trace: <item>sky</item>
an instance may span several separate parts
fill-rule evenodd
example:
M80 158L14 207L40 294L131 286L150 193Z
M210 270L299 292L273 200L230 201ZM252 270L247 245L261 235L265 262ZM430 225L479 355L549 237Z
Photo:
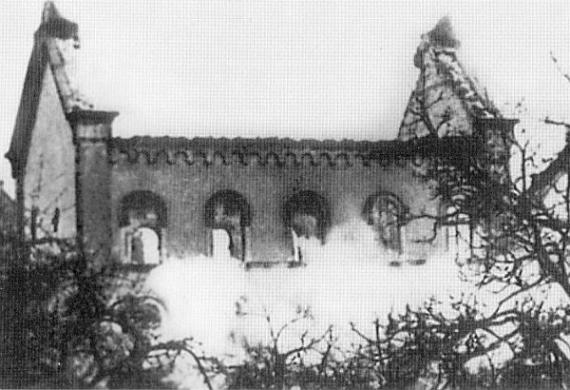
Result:
M99 109L120 111L113 130L115 136L145 135L255 137L390 139L395 137L408 99L418 75L412 60L421 35L430 30L442 16L449 16L460 42L459 58L466 67L488 90L490 97L506 116L514 116L516 103L524 100L523 126L528 128L534 142L552 149L560 146L563 130L542 125L544 117L570 121L570 83L565 81L550 57L550 52L559 58L559 68L570 72L570 2L486 1L368 1L230 0L192 1L172 0L72 1L56 0L55 4L63 16L78 23L81 47L77 54L77 84ZM0 151L2 155L8 150L35 30L39 24L44 0L0 0L0 69L2 77L0 92ZM13 193L8 160L0 159L0 175L9 193Z

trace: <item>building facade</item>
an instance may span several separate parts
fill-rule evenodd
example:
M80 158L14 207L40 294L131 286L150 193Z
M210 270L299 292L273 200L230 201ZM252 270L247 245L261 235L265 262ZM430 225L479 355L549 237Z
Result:
M504 175L508 170L508 135L512 132L514 121L504 119L456 59L458 44L446 18L422 38L413 62L419 70L417 86L411 95L397 139L389 141L331 141L282 139L135 137L126 139L113 136L112 123L118 113L97 110L75 89L69 68L78 46L78 25L60 16L52 3L47 1L35 39L8 158L17 183L18 225L21 238L37 240L47 237L78 240L84 249L102 258L144 269L176 257L228 255L249 266L279 263L301 264L305 261L303 245L309 239L325 245L333 228L357 221L368 226L380 247L400 260L420 264L437 251L449 249L453 232L439 220L444 208L436 194L436 183L425 174L430 162L441 153L458 153L457 149L441 147L447 138L484 139L484 152L490 168Z

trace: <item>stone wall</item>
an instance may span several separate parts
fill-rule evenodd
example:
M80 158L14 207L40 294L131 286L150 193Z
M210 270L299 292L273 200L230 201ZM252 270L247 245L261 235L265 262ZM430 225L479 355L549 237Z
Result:
M313 164L302 161L267 161L263 163L257 159L239 162L225 162L221 159L189 163L183 158L173 161L162 158L150 163L141 157L132 162L124 154L113 162L111 180L111 210L115 252L119 254L121 242L118 220L120 200L133 191L150 191L162 198L166 204L168 214L164 248L168 255L179 257L209 253L209 232L206 226L204 208L207 201L216 191L233 190L244 196L249 203L252 212L251 231L251 255L253 261L281 261L291 256L292 250L291 234L283 223L283 207L287 199L299 191L310 190L322 195L329 205L332 228L356 220L361 220L361 212L367 197L379 192L388 192L397 196L409 209L410 215L426 214L437 215L438 207L437 200L430 198L430 184L416 175L410 160L402 160L381 164L371 160L368 165L361 160L352 160L334 164L322 159ZM412 242L430 235L433 227L433 219L419 219L408 223L405 246L409 256L426 256L438 246L438 240L431 244Z
M74 237L76 230L75 187L75 153L71 128L65 117L59 97L53 75L50 67L46 67L39 101L37 115L32 134L23 182L23 209L24 231L27 238L31 238L32 215L35 219L36 235L37 239L47 236L65 238Z

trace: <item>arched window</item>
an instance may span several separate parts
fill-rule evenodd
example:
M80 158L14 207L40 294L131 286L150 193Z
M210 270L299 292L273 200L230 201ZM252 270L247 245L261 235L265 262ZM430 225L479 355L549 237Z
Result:
M232 240L229 233L226 229L218 228L211 228L211 251L212 257L219 259L222 258L228 258L232 256Z
M456 259L461 258L471 257L473 253L473 248L477 243L475 232L468 215L460 211L459 207L446 203L442 204L440 209L442 224L445 235L446 250L453 255Z
M292 236L294 261L300 263L304 261L303 256L307 245L309 245L310 240L318 240L321 245L324 244L326 233L330 223L329 209L326 200L320 195L312 191L302 191L290 197L286 202L284 208L284 219L285 224L291 231Z
M402 228L407 210L403 204L395 195L386 193L379 193L368 197L364 205L362 214L368 225L372 226L377 235L377 239L383 247L399 254L402 253Z
M217 257L227 255L228 254L233 257L244 261L248 261L250 254L250 237L251 214L249 205L246 199L240 194L231 190L218 191L210 197L205 206L205 222L207 227L211 229L210 245L211 250L210 254Z
M507 213L496 215L490 220L483 220L474 218L462 210L461 203L458 202L452 205L448 202L442 203L440 210L442 225L446 234L446 250L458 260L473 259L480 259L493 254L487 250L497 251L497 253L503 253L507 252L509 235L504 235L502 229L508 228L512 217ZM493 248L487 245L491 236L494 239Z
M125 262L133 264L146 265L155 265L161 262L163 255L163 246L167 221L167 214L166 205L160 197L149 191L136 191L125 196L120 202L119 219L119 226L121 230L121 237L123 242L122 257Z
M137 228L132 235L132 239L131 243L132 253L131 259L134 264L151 264L155 265L160 263L160 239L158 234L153 229L146 227Z

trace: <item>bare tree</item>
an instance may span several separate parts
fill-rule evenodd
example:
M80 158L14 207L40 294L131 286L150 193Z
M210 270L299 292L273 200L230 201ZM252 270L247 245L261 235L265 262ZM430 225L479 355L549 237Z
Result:
M570 366L570 346L567 341L569 332L568 304L550 308L539 293L545 287L558 288L570 303L569 246L570 184L567 178L570 165L570 124L546 118L546 124L562 126L567 129L566 146L540 170L538 155L530 150L529 142L520 141L514 134L490 126L467 137L441 136L441 128L447 125L452 114L441 108L446 98L444 93L426 93L420 88L414 92L408 111L427 133L422 136L442 152L430 159L423 177L436 183L436 194L449 212L433 217L435 221L434 234L438 232L437 226L458 221L469 224L469 237L463 237L470 246L467 262L479 264L478 290L491 292L486 302L462 300L444 309L441 303L432 302L416 310L409 309L403 316L392 318L382 330L380 338L370 338L362 329L354 329L371 351L383 350L384 356L377 352L368 355L384 364L396 364L412 378L423 377L426 387L457 388L469 375L469 367L477 360L486 359L488 372L478 379L491 386L536 374L543 386L556 385L566 389L570 383L566 374ZM500 348L507 348L507 358L496 359ZM510 168L517 161L521 171L516 174ZM419 362L410 358L414 353L422 356ZM498 123L504 119L496 115L494 120ZM439 104L439 113L431 112ZM429 364L438 366L430 371ZM433 84L429 89L438 91ZM562 71L565 80L570 80Z

